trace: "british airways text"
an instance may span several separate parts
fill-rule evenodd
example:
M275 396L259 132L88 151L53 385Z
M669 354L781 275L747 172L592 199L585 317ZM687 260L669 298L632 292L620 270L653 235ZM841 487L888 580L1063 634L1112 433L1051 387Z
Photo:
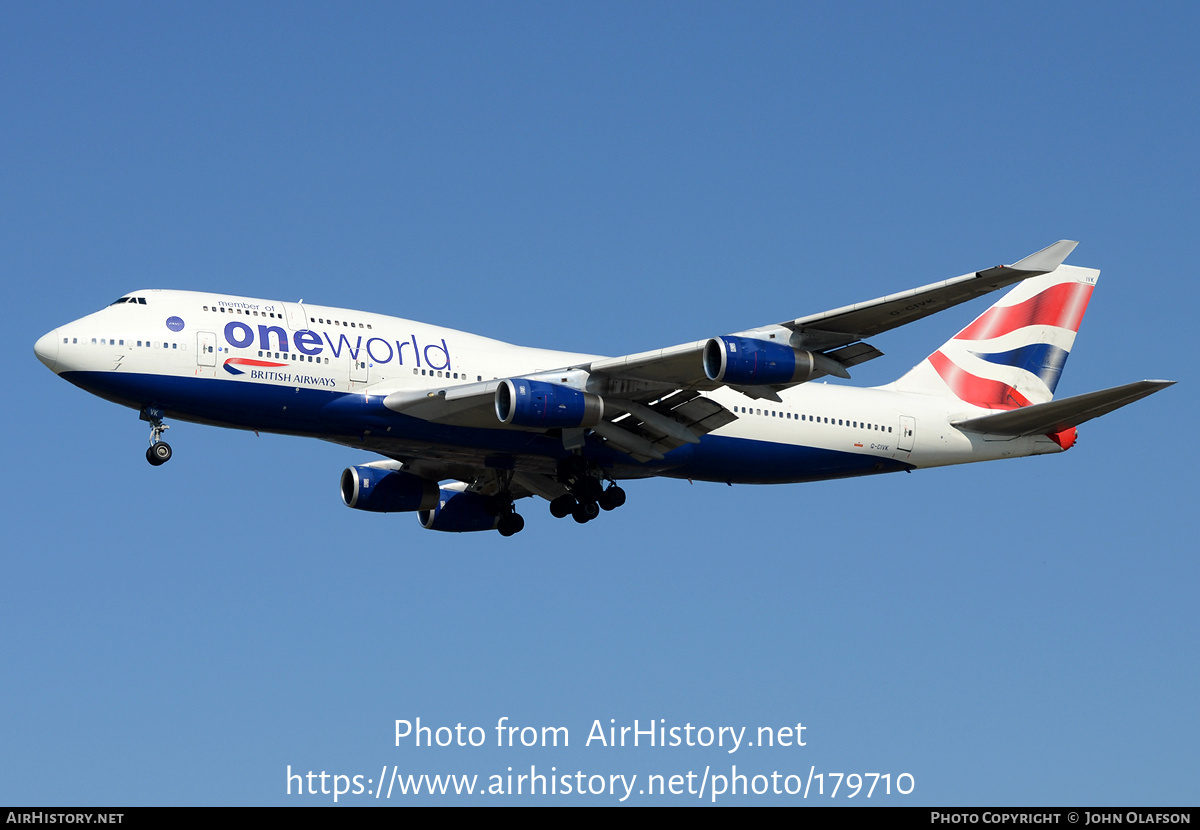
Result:
M332 378L270 371L252 370L249 377L254 380L265 380L291 384L297 383L315 386L336 387L336 381Z

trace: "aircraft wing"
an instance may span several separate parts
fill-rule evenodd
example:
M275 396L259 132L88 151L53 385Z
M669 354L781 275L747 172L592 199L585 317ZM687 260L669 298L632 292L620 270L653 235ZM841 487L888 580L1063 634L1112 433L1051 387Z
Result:
M661 460L667 452L686 443L698 443L701 436L736 420L736 416L716 402L702 396L696 390L671 388L666 391L624 398L610 395L604 398L595 416L577 426L514 424L511 428L540 432L553 428L561 429L565 446L583 445L585 429L590 429L624 452L639 460ZM384 404L388 409L440 424L501 429L504 425L497 415L497 390L507 381L487 381L439 389L394 392L382 395ZM516 388L523 385L524 378L509 382Z
M733 337L776 344L813 355L812 373L804 381L827 375L849 378L848 368L882 355L881 351L862 340L1008 286L1025 279L1054 271L1079 243L1063 239L1011 265L1002 265L891 295L773 325L736 333ZM715 379L705 364L706 349L714 348L713 338L620 357L600 359L582 367L610 389L620 392L651 391L665 386L704 391L727 385L754 396L779 400L774 391L796 383L738 384Z
M802 347L829 348L848 344L898 327L1029 278L1056 270L1077 245L1076 241L1062 240L1011 265L1002 265L858 304L796 319L779 325L799 334Z

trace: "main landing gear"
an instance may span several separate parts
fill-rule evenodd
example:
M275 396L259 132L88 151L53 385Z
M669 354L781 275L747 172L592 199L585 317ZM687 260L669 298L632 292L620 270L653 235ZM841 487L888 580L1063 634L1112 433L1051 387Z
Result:
M161 440L162 433L170 427L163 423L161 410L148 408L142 411L141 418L151 423L151 430L150 445L146 452L147 461L153 466L160 466L170 460L172 456L172 449L169 444Z
M509 491L505 490L486 498L485 509L489 515L496 516L499 520L496 527L501 536L508 537L520 532L524 527L525 523L523 517L515 511L514 501Z
M610 511L623 505L626 500L626 492L610 479L608 487L604 487L597 471L591 468L581 456L573 456L559 463L558 479L570 492L550 501L550 513L557 518L573 517L577 523L585 523L597 517L602 510Z

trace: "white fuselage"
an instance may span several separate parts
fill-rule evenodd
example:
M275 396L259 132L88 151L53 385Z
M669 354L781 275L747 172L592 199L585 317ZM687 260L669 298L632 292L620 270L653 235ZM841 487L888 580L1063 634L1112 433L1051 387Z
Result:
M364 428L339 415L334 402L349 396L371 402L391 393L440 389L585 365L597 356L521 347L459 331L368 312L187 291L141 290L95 313L59 327L39 340L35 352L56 373L92 392L136 409L156 408L175 418L233 427L314 436L399 457L412 454L464 463L487 463L498 454L509 457L514 469L546 469L563 450L561 440L505 428L498 420L493 428L446 427L401 417ZM725 387L704 394L736 415L736 420L659 461L639 462L610 449L607 464L618 478L660 475L732 482L804 481L1062 451L1046 436L995 439L955 429L950 421L987 411L944 397L897 391L889 386L865 389L811 382L781 392L781 402L752 398Z

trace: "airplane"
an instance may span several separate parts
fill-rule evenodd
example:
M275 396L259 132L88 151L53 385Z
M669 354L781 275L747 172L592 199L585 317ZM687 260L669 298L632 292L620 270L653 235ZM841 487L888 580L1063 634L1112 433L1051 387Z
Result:
M1054 401L1054 392L1100 271L1062 264L1078 243L1064 239L1017 262L790 321L621 357L606 357L522 347L468 333L374 313L311 304L178 290L136 290L94 313L54 329L35 342L35 354L50 370L90 393L135 410L151 425L147 460L157 467L172 458L165 419L317 438L379 454L385 459L347 467L340 476L341 499L351 508L373 512L415 512L426 529L455 532L493 530L510 537L525 527L515 503L526 496L546 499L552 516L584 523L626 503L626 492L616 482L656 476L736 484L807 482L1067 451L1075 444L1078 425L1172 385L1166 380L1146 380ZM849 379L849 369L883 354L865 339L994 291L1011 287L997 302L914 368L890 384L870 389L812 381L829 377Z

